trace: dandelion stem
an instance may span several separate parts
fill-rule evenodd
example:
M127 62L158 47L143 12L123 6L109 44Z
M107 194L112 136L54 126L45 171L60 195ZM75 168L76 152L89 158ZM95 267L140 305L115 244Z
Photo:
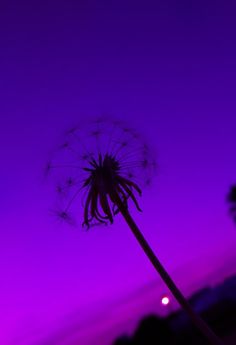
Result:
M126 222L137 240L145 253L151 262L155 269L159 274L171 292L178 302L186 312L192 321L195 325L209 341L213 345L223 345L223 343L217 336L208 326L202 318L197 314L194 311L188 302L174 282L157 257L153 251L143 235L129 212L127 208L122 201L118 193L114 192L112 196L113 201L115 202Z

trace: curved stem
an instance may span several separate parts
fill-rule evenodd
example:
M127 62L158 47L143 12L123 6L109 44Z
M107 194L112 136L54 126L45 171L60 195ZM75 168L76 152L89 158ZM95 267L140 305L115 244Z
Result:
M200 316L196 314L188 302L174 282L158 259L148 243L141 232L127 209L122 202L122 201L117 193L113 193L113 199L118 207L126 222L137 240L145 253L151 262L155 269L159 274L171 292L178 302L186 312L189 316L192 321L195 325L209 341L213 345L223 345L223 343L216 335L208 326Z

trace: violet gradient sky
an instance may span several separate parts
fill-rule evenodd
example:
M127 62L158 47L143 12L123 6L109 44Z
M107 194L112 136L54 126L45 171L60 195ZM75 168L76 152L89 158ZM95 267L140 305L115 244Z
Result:
M235 22L236 6L234 1L107 1L13 1L1 0L0 7L0 109L1 114L0 139L1 164L0 201L0 271L0 343L8 345L46 344L42 339L58 345L85 344L106 344L119 333L133 329L139 317L151 311L160 311L159 298L166 290L124 223L118 216L113 227L96 228L87 233L78 228L59 227L49 215L51 196L42 178L43 167L49 152L62 132L83 117L99 115L105 112L126 121L145 135L158 153L159 172L152 187L144 193L141 203L144 213L136 216L137 221L156 252L186 294L201 286L213 284L236 271L236 233L228 214L225 198L230 185L236 181L236 161L235 157L236 137L236 26Z

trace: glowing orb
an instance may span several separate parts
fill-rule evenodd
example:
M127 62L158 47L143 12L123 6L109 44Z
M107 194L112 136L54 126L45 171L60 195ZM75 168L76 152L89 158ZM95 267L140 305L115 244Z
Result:
M165 296L161 299L161 301L162 305L167 306L170 302L170 301L169 297Z

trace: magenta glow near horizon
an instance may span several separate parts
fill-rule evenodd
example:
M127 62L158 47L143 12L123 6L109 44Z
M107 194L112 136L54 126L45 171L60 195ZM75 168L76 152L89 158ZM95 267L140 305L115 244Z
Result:
M190 4L171 1L129 3L122 1L115 3L76 1L31 2L23 0L19 2L3 2L0 13L1 51L0 73L1 109L1 189L0 248L1 270L1 322L0 343L6 345L35 345L46 343L63 345L75 342L85 345L108 344L120 333L133 331L141 317L153 312L166 313L160 297L168 293L120 216L118 214L113 226L96 227L84 232L79 221L83 215L83 199L77 204L78 226L72 227L62 224L52 217L53 210L58 206L42 170L66 128L104 114L111 119L115 118L126 123L140 133L156 155L157 174L150 187L143 189L143 196L139 200L142 214L131 208L132 214L156 253L185 295L189 295L198 288L217 283L236 271L236 230L228 211L226 196L230 186L236 182L235 138L236 124L235 79L236 75L235 16L236 4L227 2L213 4L209 1L200 1ZM177 307L171 298L171 308Z

